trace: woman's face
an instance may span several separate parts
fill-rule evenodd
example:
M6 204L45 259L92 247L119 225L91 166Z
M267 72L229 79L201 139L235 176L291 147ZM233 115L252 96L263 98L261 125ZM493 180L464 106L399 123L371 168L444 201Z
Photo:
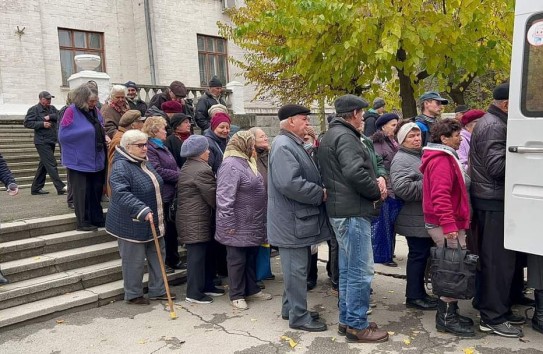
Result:
M229 137L228 136L230 131L230 124L226 123L227 122L222 122L217 126L213 132L218 136L221 138L225 139Z
M394 132L396 128L398 121L397 119L392 119L384 125L382 127L383 132L384 132L387 137L392 137L394 136Z
M111 98L111 101L115 104L119 105L124 102L125 98L125 93L123 92L117 92L119 93L115 93Z
M87 104L90 110L94 109L96 106L98 101L98 97L94 94L90 96L87 102Z
M405 148L414 149L420 149L422 144L422 142L421 133L419 129L412 129L406 136L402 144Z
M167 137L167 133L165 127L161 127L155 134L155 137L161 140L161 141L165 141Z
M443 135L441 136L441 140L443 144L457 151L460 146L460 145L462 138L460 134L460 131L456 131L452 133L451 137L447 137Z
M256 140L255 141L255 146L256 148L265 149L269 149L269 141L268 137L264 131L260 129L256 132L255 136Z
M146 158L147 154L147 140L139 140L129 145L128 144L127 149L128 153L139 158L144 159Z
M190 121L189 119L185 119L181 124L176 127L175 132L177 134L183 134L190 133L190 125L191 127Z

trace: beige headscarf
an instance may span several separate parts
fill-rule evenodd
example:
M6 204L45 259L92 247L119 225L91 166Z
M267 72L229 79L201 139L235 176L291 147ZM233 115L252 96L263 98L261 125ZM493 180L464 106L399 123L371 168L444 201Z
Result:
M248 163L252 171L258 176L258 173L256 161L253 155L254 148L255 142L255 137L251 132L247 131L239 131L235 133L229 141L224 153L223 159L226 159L228 157L237 157L245 159Z

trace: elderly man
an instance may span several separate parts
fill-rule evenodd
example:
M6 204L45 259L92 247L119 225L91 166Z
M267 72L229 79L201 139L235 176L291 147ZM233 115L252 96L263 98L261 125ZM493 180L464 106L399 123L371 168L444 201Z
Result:
M370 137L377 131L376 122L379 117L384 113L386 104L383 98L378 97L374 99L372 107L366 111L363 116L364 125L363 128L363 134L368 137Z
M126 101L127 101L131 110L139 110L143 117L148 108L146 103L138 97L138 88L135 82L131 81L127 81L124 85L127 89L126 97Z
M439 92L429 91L420 96L419 101L420 108L421 114L415 117L415 121L421 130L422 138L422 146L426 146L429 141L430 131L437 118L441 113L443 105L448 105L448 100L440 96Z
M204 93L200 98L197 103L195 120L197 125L204 131L210 127L210 123L211 117L208 110L213 106L219 104L226 106L226 102L222 99L223 85L219 78L217 76L213 76L213 78L208 82L209 90Z
M522 329L511 325L522 325L525 321L524 317L513 314L511 310L511 294L515 291L512 287L517 260L517 252L504 249L504 214L506 143L509 96L509 83L496 86L493 92L493 101L484 116L480 118L472 133L469 152L470 162L469 170L471 177L471 198L473 210L472 229L479 245L480 267L476 300L480 314L480 330L484 332L490 332L506 337L523 337Z
M367 102L354 95L344 95L335 100L336 118L329 124L329 129L322 138L317 155L324 182L329 194L326 206L339 246L339 318L338 333L345 334L348 342L382 342L388 340L388 332L378 328L376 324L368 322L367 315L369 304L371 283L374 274L373 263L373 253L371 237L371 218L379 213L377 202L386 198L386 184L384 178L378 175L377 159L373 150L362 142L360 131L362 127L364 108L368 106Z
M181 104L183 108L182 113L192 117L194 116L194 109L192 103L192 99L187 98L188 93L187 89L183 83L179 81L173 81L162 93L154 95L151 99L148 111L152 110L154 106L156 110L160 111L163 103L167 101L176 101Z
M57 136L58 124L58 110L50 103L53 97L48 91L43 91L39 93L39 103L29 108L24 120L24 126L34 130L34 143L40 159L39 163L31 188L31 195L42 195L50 193L43 190L46 178L47 173L52 180L58 194L65 194L67 190L66 186L60 178L57 167L57 161L54 155L55 150L55 146L58 140Z
M289 104L282 107L278 113L281 131L275 139L269 156L267 230L269 242L279 248L284 279L284 288L282 310L282 319L288 319L290 328L314 332L327 330L327 325L317 320L319 313L307 311L307 268L312 245L329 239L332 233L325 211L326 191L323 187L320 175L316 165L304 148L303 138L309 123L310 109L299 105Z

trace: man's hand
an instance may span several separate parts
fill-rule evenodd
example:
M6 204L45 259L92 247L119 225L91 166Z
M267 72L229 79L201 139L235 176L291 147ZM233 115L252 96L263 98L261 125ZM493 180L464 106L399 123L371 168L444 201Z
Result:
M326 188L323 188L323 202L326 202L327 200L327 192Z
M44 124L44 128L48 128L47 129L51 128L51 123L49 121L45 121Z
M45 121L49 121L50 119L49 115L45 116L44 119Z

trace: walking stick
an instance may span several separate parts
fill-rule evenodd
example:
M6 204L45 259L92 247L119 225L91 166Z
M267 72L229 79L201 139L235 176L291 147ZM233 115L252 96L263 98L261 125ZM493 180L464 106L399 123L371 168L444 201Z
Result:
M162 257L161 250L154 223L153 218L151 218L150 221L151 228L157 253L160 266L163 279L165 285L166 293L170 310L170 317L172 320L177 319L177 317L171 297L167 276L165 271L164 262Z

